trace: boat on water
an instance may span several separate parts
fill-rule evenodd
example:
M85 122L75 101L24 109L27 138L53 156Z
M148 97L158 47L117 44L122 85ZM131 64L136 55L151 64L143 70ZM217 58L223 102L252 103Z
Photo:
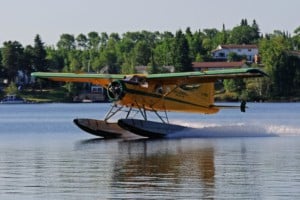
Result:
M0 102L2 104L20 104L25 103L27 102L23 99L15 95L8 95L4 97Z

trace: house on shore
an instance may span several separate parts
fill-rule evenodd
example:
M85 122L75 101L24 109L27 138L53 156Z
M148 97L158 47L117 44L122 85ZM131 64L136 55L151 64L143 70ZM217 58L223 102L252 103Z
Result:
M294 51L296 50L292 51L289 51L288 54L292 56L294 56L300 58L300 51Z
M224 61L228 59L228 55L231 53L235 53L237 55L246 57L246 61L250 63L256 62L256 60L258 57L258 46L256 45L248 45L242 44L244 45L219 45L216 49L212 51L212 56L215 60L219 60Z

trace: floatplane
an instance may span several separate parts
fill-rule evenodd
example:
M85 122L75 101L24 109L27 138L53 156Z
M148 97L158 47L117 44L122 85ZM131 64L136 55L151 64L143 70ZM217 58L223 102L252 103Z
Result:
M94 135L106 138L114 138L125 137L124 134L129 132L141 136L152 138L156 138L165 137L177 131L183 130L186 127L169 123L168 112L172 111L181 112L187 112L203 114L216 114L220 109L229 108L240 108L243 113L246 107L245 102L242 102L241 106L229 106L215 105L214 100L214 96L215 90L214 85L216 81L227 79L250 78L267 76L264 72L259 69L253 68L242 68L238 69L215 70L202 72L198 71L192 72L168 73L160 74L133 74L129 75L111 74L89 74L36 72L32 73L33 77L55 81L64 82L88 82L106 88L108 97L112 103L110 108L103 120L82 118L78 119L74 119L74 123L83 130ZM116 114L122 112L123 116L116 121L110 121ZM149 112L153 114L157 120L149 120L148 116ZM135 117L138 113L140 117Z

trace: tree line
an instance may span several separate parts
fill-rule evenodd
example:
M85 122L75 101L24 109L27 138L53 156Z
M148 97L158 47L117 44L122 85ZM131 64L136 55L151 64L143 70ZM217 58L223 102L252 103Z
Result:
M295 30L293 36L288 32L276 30L272 33L261 35L259 26L254 19L250 25L246 19L242 19L239 25L235 26L230 30L226 29L224 24L221 30L214 28L193 31L188 27L185 31L179 30L174 33L168 31L162 32L139 31L135 32L127 32L121 35L117 33L108 34L105 32L100 33L93 31L86 34L80 34L76 36L72 34L66 33L61 34L59 41L54 45L46 45L43 43L40 35L35 36L33 45L27 45L25 48L19 41L8 41L4 42L0 52L0 79L7 79L8 83L15 81L16 74L20 71L28 75L33 71L77 72L104 73L135 73L135 66L148 66L148 73L161 73L165 72L164 66L174 66L176 72L192 71L192 62L209 61L213 61L211 51L216 48L219 44L258 44L261 58L261 64L270 77L261 81L257 81L250 83L243 81L230 81L224 84L226 89L240 94L245 87L250 90L249 91L267 98L297 96L299 97L300 85L300 66L299 55L292 53L300 48L300 27ZM242 59L242 58L230 55L230 59Z

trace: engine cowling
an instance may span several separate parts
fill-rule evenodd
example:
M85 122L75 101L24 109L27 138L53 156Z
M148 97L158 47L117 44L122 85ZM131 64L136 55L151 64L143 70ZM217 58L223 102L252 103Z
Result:
M124 97L125 93L125 85L122 81L118 80L116 81L114 81L110 83L107 89L107 94L109 98L109 100L113 101L117 101L122 99Z

